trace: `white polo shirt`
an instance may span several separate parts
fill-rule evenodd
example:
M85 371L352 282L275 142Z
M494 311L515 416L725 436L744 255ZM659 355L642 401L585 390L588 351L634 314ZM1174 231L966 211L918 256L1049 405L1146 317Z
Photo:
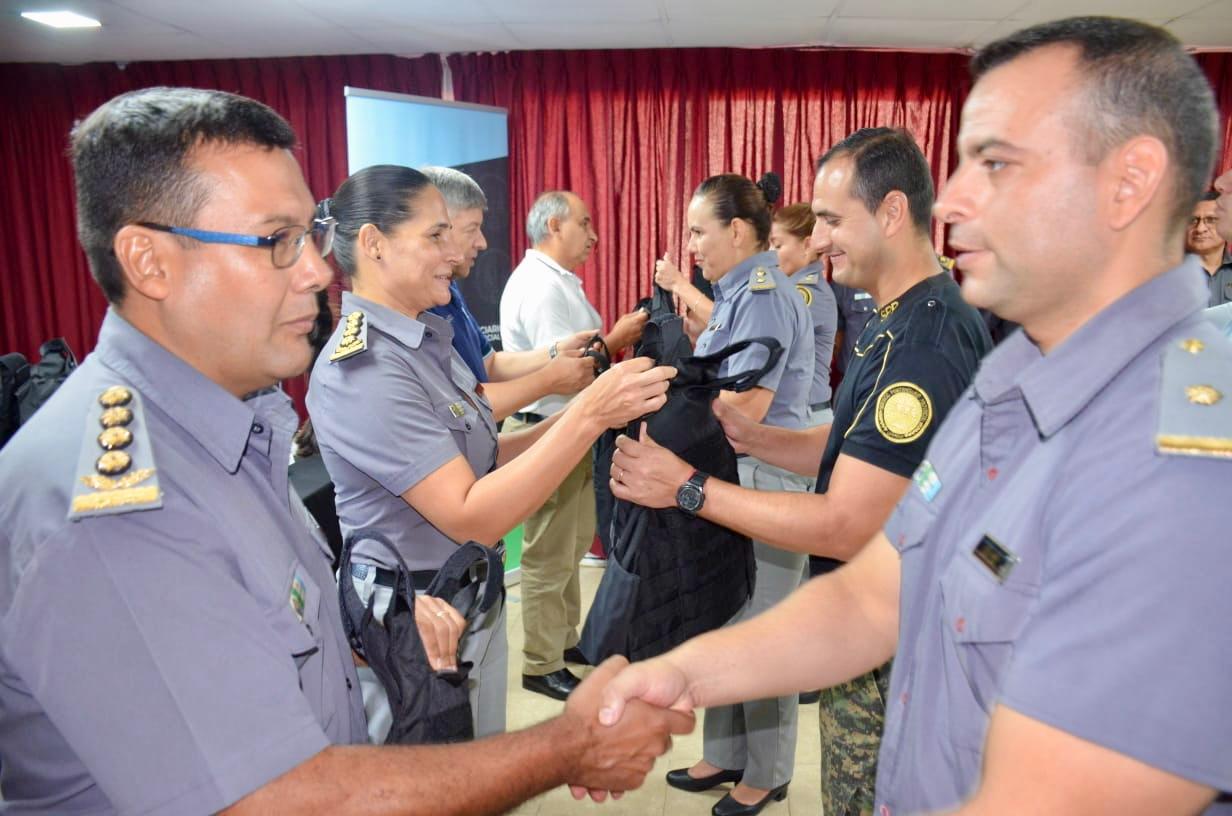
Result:
M502 294L500 306L501 337L504 351L525 351L548 346L553 342L574 333L586 330L601 331L603 320L587 299L580 278L562 267L548 255L533 249L528 249L525 257L511 275ZM526 412L549 415L563 408L570 399L562 396L547 396L522 408Z

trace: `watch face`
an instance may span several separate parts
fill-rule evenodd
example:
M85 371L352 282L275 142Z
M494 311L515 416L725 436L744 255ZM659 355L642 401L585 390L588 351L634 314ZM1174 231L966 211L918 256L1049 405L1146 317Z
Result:
M678 506L683 510L687 512L694 513L701 507L703 496L702 489L697 485L690 483L685 483L678 489L676 498Z

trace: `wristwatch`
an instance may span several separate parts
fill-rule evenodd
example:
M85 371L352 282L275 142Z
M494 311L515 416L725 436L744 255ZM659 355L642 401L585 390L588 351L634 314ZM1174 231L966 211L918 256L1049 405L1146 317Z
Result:
M680 510L695 517L704 505L705 497L703 486L709 475L700 471L695 470L689 479L678 488L676 495L676 504Z

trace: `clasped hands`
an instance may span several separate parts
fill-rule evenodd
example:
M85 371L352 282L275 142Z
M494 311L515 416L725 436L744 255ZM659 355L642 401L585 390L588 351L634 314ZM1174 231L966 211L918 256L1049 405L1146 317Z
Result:
M617 799L625 791L640 787L658 757L671 748L671 735L692 733L695 724L694 703L689 693L685 675L663 657L631 665L624 657L611 657L596 668L568 698L564 716L587 737L587 747L578 758L568 777L572 796L580 800L589 795L593 801L602 802L610 795Z

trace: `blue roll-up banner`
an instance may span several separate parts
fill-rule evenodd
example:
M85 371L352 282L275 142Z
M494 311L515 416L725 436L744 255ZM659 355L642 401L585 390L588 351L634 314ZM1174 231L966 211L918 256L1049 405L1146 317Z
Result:
M467 304L495 349L500 347L499 304L501 293L512 269L508 201L508 114L506 109L348 87L345 91L349 174L376 164L395 164L417 168L430 165L453 167L471 176L482 188L489 202L483 228L489 247L481 253L469 277L460 283Z

